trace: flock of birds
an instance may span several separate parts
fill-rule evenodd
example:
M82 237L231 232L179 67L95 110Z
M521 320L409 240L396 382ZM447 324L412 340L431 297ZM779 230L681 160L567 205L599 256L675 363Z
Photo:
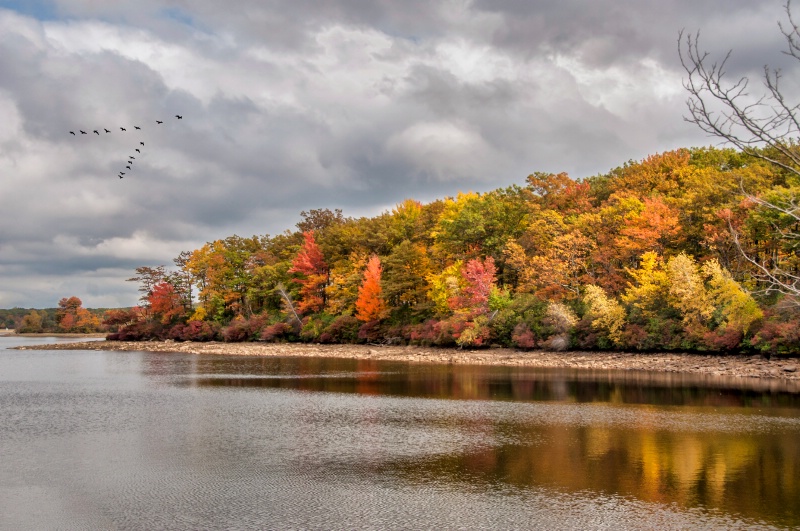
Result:
M128 160L125 167L128 171L132 171L132 168L136 159L135 155L129 155ZM142 153L140 148L145 146L144 142L140 141L134 151L140 154ZM127 172L120 171L118 175L120 179L124 178ZM88 132L80 129L77 131L82 135L88 135ZM106 135L112 132L108 128L102 128ZM91 132L99 136L100 136L99 130L95 129ZM183 116L175 114L175 119L183 119ZM159 125L163 124L163 120L156 120L156 124ZM119 127L121 132L125 132L128 130L124 127ZM76 131L69 131L70 135L77 136ZM134 126L134 130L141 130L142 128L138 126Z

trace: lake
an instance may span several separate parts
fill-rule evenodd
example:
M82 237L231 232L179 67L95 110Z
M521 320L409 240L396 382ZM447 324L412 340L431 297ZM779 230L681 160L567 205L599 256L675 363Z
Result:
M9 346L40 343L56 339L0 337L0 529L353 529L402 528L482 529L577 528L784 528L800 526L800 395L772 382L627 372L546 370L527 368L409 364L335 359L232 357L102 351L6 351Z

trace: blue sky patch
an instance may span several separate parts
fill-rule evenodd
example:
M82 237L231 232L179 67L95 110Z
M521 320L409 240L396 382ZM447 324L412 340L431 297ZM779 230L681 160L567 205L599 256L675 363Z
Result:
M0 9L6 9L41 20L53 20L59 18L54 3L50 0L0 0Z

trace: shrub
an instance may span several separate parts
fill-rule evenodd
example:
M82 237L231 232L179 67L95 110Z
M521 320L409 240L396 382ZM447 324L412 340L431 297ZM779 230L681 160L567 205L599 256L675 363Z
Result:
M191 321L182 327L182 335L181 339L185 341L193 341L202 342L215 340L219 334L220 328L218 324L205 321Z
M362 341L371 343L380 342L383 338L383 336L380 321L375 320L367 322L360 326L358 333L358 339Z
M168 331L160 322L150 321L152 322L141 321L122 327L116 334L110 334L106 336L106 340L135 341L139 341L155 339L166 339Z
M488 319L484 316L478 316L471 322L465 323L463 329L455 340L457 345L462 348L465 347L484 347L489 345L491 337L491 330L488 324Z
M285 322L279 322L265 327L262 331L260 337L261 340L271 342L287 339L294 335L295 331L291 325Z
M229 342L238 342L258 340L261 339L262 330L267 326L267 315L254 315L248 319L238 318L233 321L226 327L222 329L221 334L224 341Z
M736 349L741 345L743 338L742 330L734 326L729 326L712 331L709 331L703 335L703 343L708 347L714 350L724 350L728 351Z
M750 341L751 345L763 352L771 354L786 355L800 355L800 322L794 321L785 322L774 320L769 320L763 324L761 328Z
M302 327L300 331L300 338L304 341L311 342L318 341L323 333L327 329L334 319L334 316L324 313L309 316L304 318L302 323Z
M522 323L517 324L512 335L512 341L514 346L523 350L528 350L536 348L537 343L535 335L530 329L527 323L522 322Z
M349 343L357 341L361 323L356 317L347 315L342 315L335 318L319 337L320 342L325 343Z
M249 334L249 330L247 322L242 319L236 319L221 330L221 336L224 342L240 342L247 341Z
M566 334L559 334L551 336L545 341L541 344L542 348L551 351L564 351L568 349L570 345L570 339L569 335L565 333Z

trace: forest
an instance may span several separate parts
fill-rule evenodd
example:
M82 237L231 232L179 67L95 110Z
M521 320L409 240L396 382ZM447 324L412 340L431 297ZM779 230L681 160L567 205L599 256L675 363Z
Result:
M797 174L765 160L782 154L763 151L754 156L736 149L705 148L679 149L623 164L605 174L577 180L565 174L533 173L523 183L482 193L469 192L424 204L409 198L375 217L347 218L341 210L320 209L301 212L296 228L276 235L230 236L178 254L173 265L140 266L130 281L137 282L142 296L136 309L107 311L104 324L114 330L109 339L148 339L400 344L477 348L500 346L520 349L743 352L794 355L800 353L800 300L796 289L800 266L800 230L797 213L800 184Z
M59 302L57 308L36 309L32 308L26 309L20 308L0 309L0 328L14 329L19 333L87 333L108 331L108 327L103 322L111 310L104 308L86 309L79 297L63 297Z

